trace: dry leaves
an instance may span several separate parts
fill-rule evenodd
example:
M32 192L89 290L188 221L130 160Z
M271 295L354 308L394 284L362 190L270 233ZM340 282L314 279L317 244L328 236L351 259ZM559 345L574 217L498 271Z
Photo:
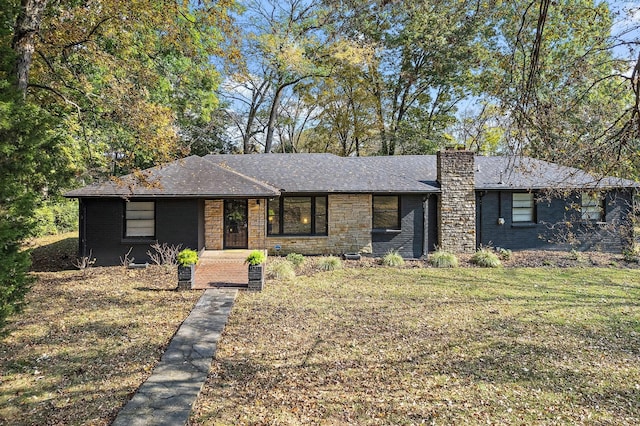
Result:
M0 346L0 423L16 425L75 424L107 425L151 372L174 333L193 307L202 292L175 292L176 277L161 267L150 267L145 270L128 270L121 267L91 268L84 273L79 271L45 272L36 274L38 279L28 296L28 305L24 312L15 318Z
M639 424L640 418L640 281L637 270L595 269L520 269L484 270L467 268L454 270L361 268L319 274L286 282L268 284L264 293L240 294L224 334L208 380L197 404L190 424L293 424L386 424Z

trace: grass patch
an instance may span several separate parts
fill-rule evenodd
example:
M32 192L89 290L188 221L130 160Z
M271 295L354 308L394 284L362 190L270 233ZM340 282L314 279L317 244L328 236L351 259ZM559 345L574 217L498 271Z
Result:
M266 272L267 278L279 280L287 280L295 278L296 274L295 272L294 265L287 259L271 257L266 267Z
M471 258L472 263L481 267L494 268L500 267L502 265L500 260L498 256L492 249L488 248L480 248Z
M640 282L637 270L579 268L555 269L465 269L402 269L370 268L339 270L266 286L262 294L242 293L238 297L208 379L189 424L360 424L364 425L453 424L640 424L640 396Z
M325 256L327 257L322 257L317 260L317 268L322 271L330 271L337 270L342 268L342 261L338 257L334 256Z
M400 267L405 264L404 260L400 254L396 251L391 250L382 257L381 261L381 265L389 267Z
M143 270L127 270L119 266L77 271L35 272L37 280L27 297L27 305L23 313L12 318L0 348L0 423L15 425L48 424L80 424L107 425L151 372L171 338L202 293L169 291L176 287L176 274L161 267L153 267ZM32 242L34 252L49 253L68 258L74 255L78 244L69 244L71 236L54 237ZM55 269L52 262L42 263L34 259L36 270Z
M438 268L456 268L458 265L458 260L454 254L441 250L437 250L430 255L428 260L431 265Z

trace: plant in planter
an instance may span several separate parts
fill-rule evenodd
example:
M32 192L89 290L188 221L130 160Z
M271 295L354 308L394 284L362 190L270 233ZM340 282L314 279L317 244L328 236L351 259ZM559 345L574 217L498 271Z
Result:
M263 289L264 281L264 264L266 260L266 256L264 251L258 250L253 250L246 259L245 263L248 263L248 289L251 290L260 291Z
M191 288L195 277L195 266L198 261L198 254L195 250L189 249L184 249L178 253L177 259L178 263L178 288Z

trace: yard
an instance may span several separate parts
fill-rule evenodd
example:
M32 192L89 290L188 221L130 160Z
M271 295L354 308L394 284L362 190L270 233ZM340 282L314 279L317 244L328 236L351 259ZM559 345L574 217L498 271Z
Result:
M640 269L618 268L562 267L442 270L427 268L388 269L383 267L349 268L280 282L269 281L263 293L239 293L209 377L192 415L191 424L482 424L640 424ZM129 270L119 267L91 269L85 272L61 269L55 265L67 264L77 241L71 237L35 250L37 282L28 297L29 306L10 325L0 347L0 424L108 424L149 374L168 342L201 293L167 291L175 286L175 276L160 268Z
M233 311L203 392L196 405L191 424L339 424L640 424L640 278L638 270L595 268L531 268L492 270L462 268L457 270L364 268L348 269L268 285L263 294L241 294Z
M34 255L34 267L37 280L27 298L28 304L24 312L13 319L0 343L0 424L14 425L77 424L107 425L151 372L171 338L202 293L168 291L176 287L175 272L159 267L142 270L128 270L121 267L94 268L84 271L68 270L78 239L68 235L36 244Z

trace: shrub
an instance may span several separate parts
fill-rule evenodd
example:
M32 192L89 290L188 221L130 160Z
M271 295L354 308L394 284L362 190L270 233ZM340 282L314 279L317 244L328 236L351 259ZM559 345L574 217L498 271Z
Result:
M155 243L150 246L154 251L149 250L146 253L154 264L159 265L163 265L173 267L178 264L178 257L182 244L176 245L178 246L172 245Z
M342 264L341 260L337 257L333 256L328 256L320 259L318 263L319 269L323 271L330 271L342 268Z
M400 254L395 250L391 250L383 256L382 261L382 265L389 267L399 267L404 265L404 260Z
M291 253L286 256L287 261L288 261L296 268L300 267L304 262L305 260L304 256L301 254L295 253Z
M430 255L429 259L429 263L433 266L439 268L454 268L458 266L458 260L454 254L439 249Z
M471 262L479 266L484 267L488 267L493 268L501 266L501 262L497 254L488 248L481 248L471 257Z
M507 261L511 259L512 255L512 251L508 249L500 248L498 251L499 255L501 259Z
M36 209L35 208L34 215L36 220L35 235L38 237L73 231L78 229L78 206L76 202L71 200L63 200L58 202L46 202Z
M76 259L73 263L76 267L84 272L85 271L89 268L91 268L96 262L96 258L92 258L92 251L91 249L88 256L83 256Z
M622 253L625 261L631 263L640 263L640 245L636 244L633 245L633 246L626 249Z
M585 261L584 254L580 252L575 249L572 249L570 253L570 257L571 259L580 263L584 263Z
M182 266L188 266L196 264L198 261L198 253L194 250L188 248L179 252L177 256L177 262Z
M259 250L253 250L246 259L245 262L249 264L250 265L259 265L265 262L266 258L266 257L263 251Z
M269 278L281 280L286 280L295 278L296 274L295 273L293 264L290 261L282 259L278 259L269 262L267 266L266 273Z

